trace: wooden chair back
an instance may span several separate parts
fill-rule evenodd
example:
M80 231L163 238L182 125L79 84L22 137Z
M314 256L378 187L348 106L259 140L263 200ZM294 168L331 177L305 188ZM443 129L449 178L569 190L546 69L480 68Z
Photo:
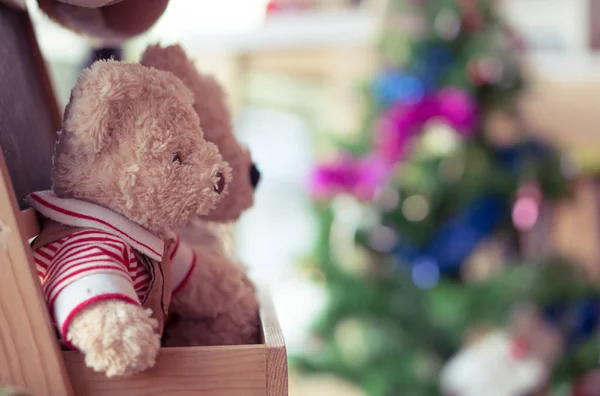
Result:
M45 65L36 42L31 22L26 12L15 5L10 6L0 0L0 35L2 42L0 46L0 108L2 112L0 119L0 142L20 209L25 207L24 197L32 191L49 188L55 137L61 122L55 97Z
M35 214L30 210L21 215L21 209L25 209L24 197L31 191L48 188L50 184L50 174L55 134L61 123L50 81L36 41L31 21L24 7L24 1L0 1L0 148L0 248L0 383L24 387L39 395L74 395L40 287L28 242L29 238L38 232Z

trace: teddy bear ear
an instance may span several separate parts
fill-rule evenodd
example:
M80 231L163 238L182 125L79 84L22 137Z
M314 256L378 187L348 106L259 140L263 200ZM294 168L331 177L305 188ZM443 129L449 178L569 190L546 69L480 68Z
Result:
M143 65L156 68L160 70L169 71L174 71L179 70L182 68L193 67L182 47L177 44L171 45L166 47L162 47L158 44L151 44L146 49L142 55L140 63Z
M195 98L194 107L199 118L205 139L216 144L220 150L226 150L228 145L235 151L239 151L231 122L231 115L226 94L220 83L212 76L201 73L187 55L181 45L172 45L164 47L155 44L146 48L141 60L142 65L170 72L182 81L192 92Z
M128 79L120 78L128 72L122 67L121 62L110 60L101 60L94 63L87 69L83 70L71 92L69 101L65 109L61 134L66 135L71 142L80 142L78 149L89 154L99 153L110 141L113 132L120 117L120 110L128 99L124 92L129 88Z
M198 73L196 83L191 87L196 97L195 110L200 118L206 140L213 142L220 146L222 140L235 139L231 119L232 118L229 106L227 95L220 83L212 76ZM211 100L201 100L201 98L211 98Z
M171 73L181 81L189 88L193 91L195 91L194 87L196 86L199 78L198 73L194 64L188 57L184 50L181 46L176 44L165 47L161 47L158 43L147 47L142 56L140 63L144 66Z

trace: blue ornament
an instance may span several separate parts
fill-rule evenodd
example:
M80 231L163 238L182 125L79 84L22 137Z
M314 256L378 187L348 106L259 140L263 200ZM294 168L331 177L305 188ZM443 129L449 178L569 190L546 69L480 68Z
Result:
M492 232L507 214L509 209L505 203L500 199L492 197L484 197L469 205L464 211L441 226L424 251L425 255L436 260L442 272L455 275L459 273L463 263L473 252L479 243Z
M529 140L527 141L510 147L498 149L495 154L500 163L512 172L517 173L520 169L524 161L535 159L541 159L547 157L553 153L550 148L542 142L534 140Z
M439 282L440 274L440 270L438 264L434 259L427 257L420 257L413 261L412 270L412 278L415 285L422 289L431 289Z
M426 53L424 59L426 63L436 70L443 72L447 71L453 64L454 60L454 57L451 50L444 46L436 45L430 48Z
M566 339L567 345L571 346L583 341L596 332L600 324L600 299L596 298L583 298L576 301L565 301L551 304L543 310L543 315L548 322L562 331Z
M382 107L388 107L394 103L414 102L419 101L424 95L424 90L423 85L418 78L404 74L398 71L393 70L381 73L376 79L373 88L376 99Z
M427 49L422 56L422 64L420 65L418 74L421 78L423 80L426 91L432 91L437 89L445 75L454 64L454 57L451 51L447 47L435 45Z
M394 249L393 254L397 261L410 265L413 271L413 278L415 274L415 266L434 263L439 268L439 272L447 276L455 277L459 275L462 265L484 238L488 236L509 213L509 208L503 200L493 197L482 197L469 205L464 211L441 225L428 243L420 249L401 242Z

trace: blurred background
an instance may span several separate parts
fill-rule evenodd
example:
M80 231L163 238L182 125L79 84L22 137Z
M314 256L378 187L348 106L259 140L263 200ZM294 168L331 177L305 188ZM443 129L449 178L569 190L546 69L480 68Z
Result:
M595 367L600 359L597 325L599 310L594 284L599 282L600 187L596 176L600 166L600 110L600 0L387 0L171 0L165 13L151 30L115 50L124 60L137 61L148 43L180 43L202 71L215 75L228 92L239 139L248 146L263 176L254 205L235 226L235 250L258 282L269 284L286 338L291 366L290 395L527 395L531 394L600 395ZM89 42L50 22L31 0L27 3L62 106L78 75L94 54ZM429 99L439 107L409 125L416 142L384 129L378 122L407 123L404 116ZM360 161L373 158L387 170L382 173ZM548 335L546 344L530 341L534 333ZM372 187L374 196L364 197L363 182ZM384 150L392 144L402 144L395 155ZM437 95L449 86L457 91ZM520 363L507 369L511 358ZM572 344L571 334L582 339Z

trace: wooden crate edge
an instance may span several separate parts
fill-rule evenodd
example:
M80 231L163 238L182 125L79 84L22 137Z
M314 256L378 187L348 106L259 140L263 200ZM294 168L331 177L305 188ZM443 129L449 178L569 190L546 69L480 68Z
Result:
M240 345L238 346L191 347L162 348L155 366L140 374L129 377L107 378L104 373L97 373L86 367L83 355L76 351L64 351L63 356L77 396L100 396L112 394L127 396L141 396L155 393L158 388L166 394L214 396L224 394L233 396L264 395L266 391L266 384L264 383L266 358L264 345Z
M287 351L283 334L277 316L270 293L265 285L258 287L258 293L260 304L260 315L262 330L262 338L266 348L266 380L267 396L284 396L288 395L288 372Z
M14 191L2 150L0 150L0 235L0 245L0 272L9 279L14 277L14 283L3 285L0 296L0 344L13 348L17 348L16 352L30 355L7 362L9 355L0 357L0 376L5 383L26 387L38 396L55 394L68 395L73 394L65 366L62 361L45 301L37 276L31 252L27 241L23 239L23 227ZM12 331L15 325L20 331ZM26 344L29 350L22 351ZM28 359L34 359L27 364Z

